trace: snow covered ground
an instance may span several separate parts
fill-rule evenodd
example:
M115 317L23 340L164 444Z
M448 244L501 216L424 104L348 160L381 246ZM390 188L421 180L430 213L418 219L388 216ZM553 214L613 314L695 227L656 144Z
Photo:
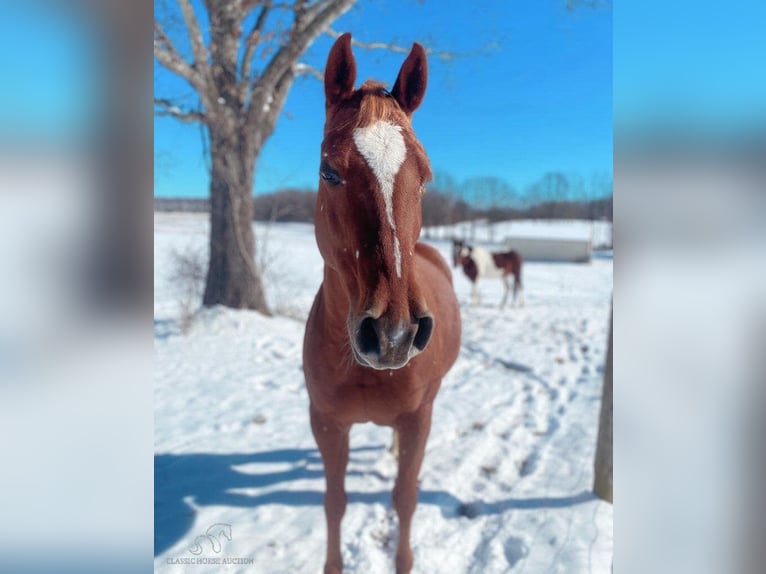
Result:
M612 259L599 257L588 264L528 263L524 269L526 307L497 310L503 289L500 280L481 283L483 306L469 308L470 283L460 272L453 275L463 314L463 340L459 361L445 379L435 404L432 429L421 476L420 502L412 526L416 573L549 573L610 572L612 557L612 507L590 494L612 286ZM205 215L156 214L155 223L155 569L162 572L320 573L325 541L322 464L308 425L308 401L300 368L304 322L321 277L322 262L315 245L312 225L282 224L255 228L259 241L265 238L266 288L277 316L268 319L255 313L217 308L198 312L190 329L182 333L179 320L179 289L169 280L173 250L205 252L207 228ZM353 428L346 486L350 499L343 525L343 556L347 572L392 573L397 523L390 500L396 465L388 452L391 430L366 424ZM433 241L446 258L451 245Z
M489 224L485 219L474 222L467 222L451 225L431 227L429 231L429 236L435 238L444 238L459 237L477 243L493 243L502 244L508 237L525 238L571 239L581 239L590 240L595 248L603 248L612 244L612 223L604 220L595 221L575 220L518 220Z

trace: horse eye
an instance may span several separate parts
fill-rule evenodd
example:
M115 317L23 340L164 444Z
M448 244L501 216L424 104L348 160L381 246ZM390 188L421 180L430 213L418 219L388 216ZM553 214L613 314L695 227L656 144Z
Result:
M320 177L331 185L337 185L341 183L341 178L338 172L333 169L327 164L323 162L320 167Z

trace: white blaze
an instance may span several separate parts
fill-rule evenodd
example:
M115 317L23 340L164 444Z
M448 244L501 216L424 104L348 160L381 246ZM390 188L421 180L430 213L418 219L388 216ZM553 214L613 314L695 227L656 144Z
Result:
M394 249L395 261L397 276L401 278L401 258L400 247L398 238L394 233Z
M401 257L399 241L396 235L396 228L393 211L393 190L395 178L406 156L406 146L401 132L402 127L389 122L379 121L370 126L354 129L353 138L357 148L371 169L378 180L385 204L387 219L394 235L394 253L397 276L401 278Z

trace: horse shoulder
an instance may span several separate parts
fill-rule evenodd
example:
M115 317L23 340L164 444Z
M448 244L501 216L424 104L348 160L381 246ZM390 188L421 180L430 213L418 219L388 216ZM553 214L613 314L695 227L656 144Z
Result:
M459 306L452 282L452 273L446 261L436 249L422 243L417 243L415 253L418 258L419 279L426 291L430 307L435 316L436 325L429 345L423 353L413 359L413 370L432 381L439 381L454 363L459 355L461 332L461 320ZM438 387L438 382L432 389L434 393Z
M480 247L474 247L472 253L472 257L478 269L479 276L484 276L488 274L494 266L494 261L491 253L488 251Z

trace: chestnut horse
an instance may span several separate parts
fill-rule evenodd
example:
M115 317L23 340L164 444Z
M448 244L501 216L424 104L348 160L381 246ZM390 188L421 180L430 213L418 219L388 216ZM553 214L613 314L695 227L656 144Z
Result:
M465 274L472 283L472 304L480 304L480 295L478 289L478 280L484 278L502 278L505 288L504 296L500 304L501 310L506 303L510 287L508 279L510 274L514 276L513 295L513 305L517 300L517 295L521 293L520 304L524 301L521 277L523 258L517 251L513 250L505 252L491 252L479 247L470 246L462 241L453 239L453 263L455 267L461 266Z
M442 379L457 358L460 342L460 316L449 267L436 250L417 241L421 228L421 197L431 173L428 159L411 126L411 116L423 100L427 79L426 51L416 43L403 64L390 94L380 83L368 81L355 90L356 64L352 53L350 33L342 35L331 48L325 72L326 120L321 151L320 179L315 222L316 241L324 261L324 275L307 322L304 344L304 370L310 402L310 425L323 460L326 483L324 503L327 527L325 574L342 572L340 525L347 503L344 482L349 453L349 431L352 424L369 422L392 427L399 442L398 473L393 490L393 503L399 519L399 538L396 556L396 572L409 573L414 560L410 544L411 521L417 502L417 481L431 424L432 405Z

